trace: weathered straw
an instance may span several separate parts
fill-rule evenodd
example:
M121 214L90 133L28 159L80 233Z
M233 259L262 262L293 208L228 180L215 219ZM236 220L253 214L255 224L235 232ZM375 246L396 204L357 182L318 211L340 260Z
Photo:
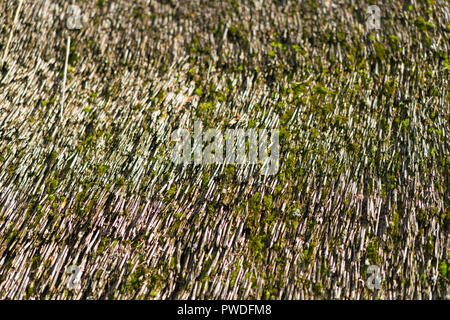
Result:
M2 66L5 62L6 58L7 57L11 41L12 41L12 37L16 27L16 23L17 24L19 20L19 16L20 12L23 2L23 0L19 0L18 7L17 7L15 15L12 26L11 27L8 39L5 49L2 59Z
M70 49L70 37L69 35L67 39L66 50L65 60L64 69L63 79L62 92L62 97L60 107L60 114L61 122L63 119L64 108L65 98L66 82L67 74L68 64Z

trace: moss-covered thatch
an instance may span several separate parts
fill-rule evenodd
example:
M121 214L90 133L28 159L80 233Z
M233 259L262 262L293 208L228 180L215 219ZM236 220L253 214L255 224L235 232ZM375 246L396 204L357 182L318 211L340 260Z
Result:
M448 297L449 229L449 41L450 31L448 1L300 1L294 0L190 1L76 1L84 14L81 30L67 30L64 17L69 1L24 1L0 75L0 298L61 299L200 299L300 299L323 298L352 299L440 299ZM261 176L256 166L213 165L178 167L170 159L172 130L182 127L192 130L194 120L202 120L204 128L278 128L280 132L280 170L275 176ZM1 1L0 6L0 58L6 49L18 1ZM376 4L381 8L381 29L368 31L365 24L367 5ZM378 265L381 270L381 290L372 291L366 286L368 265ZM68 290L68 269L72 264L82 268L80 290ZM61 100L67 36L71 42L64 104Z

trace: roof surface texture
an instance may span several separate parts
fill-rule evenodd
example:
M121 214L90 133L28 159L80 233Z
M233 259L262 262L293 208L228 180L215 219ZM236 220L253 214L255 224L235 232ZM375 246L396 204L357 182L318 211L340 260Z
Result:
M6 56L0 72L0 298L16 299L445 299L449 293L448 273L450 212L449 207L449 1L209 1L75 1L81 13L79 29L72 30L75 12L66 1L24 1L14 21L19 1L0 1L0 57ZM179 127L194 132L194 121L201 121L203 129L273 129L279 131L279 169L274 175L261 175L261 164L202 164L176 165L172 160L172 132ZM373 29L366 22L370 18L369 4L380 7L380 29ZM79 267L77 288L71 287L70 266ZM66 82L63 86L67 38L71 37ZM379 267L380 289L373 289L373 270Z

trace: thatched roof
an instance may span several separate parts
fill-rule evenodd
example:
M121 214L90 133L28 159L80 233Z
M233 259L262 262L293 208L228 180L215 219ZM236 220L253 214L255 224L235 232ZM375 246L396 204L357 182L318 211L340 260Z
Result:
M7 52L0 79L0 297L40 299L166 299L173 298L244 299L377 298L400 299L439 299L448 297L449 213L449 13L447 1L368 1L381 7L381 30L365 30L367 1L102 1L76 1L83 14L81 30L68 30L62 14L68 10L66 1L24 1L7 51L6 49L19 0L0 2L0 57ZM261 176L256 167L227 165L177 166L170 161L171 131L181 127L192 129L194 120L202 120L204 128L278 128L280 132L280 169L277 175ZM381 290L367 289L368 265L381 267ZM73 265L82 268L80 289L69 290L67 269ZM61 100L67 37L71 43L64 104Z

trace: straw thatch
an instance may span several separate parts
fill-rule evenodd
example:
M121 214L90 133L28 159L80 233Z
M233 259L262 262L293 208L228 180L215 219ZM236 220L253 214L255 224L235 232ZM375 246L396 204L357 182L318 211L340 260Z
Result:
M19 1L0 1L0 55L5 57L0 80L0 297L14 299L300 299L323 298L352 299L448 299L449 214L449 9L447 1L368 1L381 7L381 30L366 30L367 1L198 1L75 1L83 12L81 30L66 29L68 1L25 1L13 24ZM278 128L280 132L280 171L274 176L260 176L258 166L213 165L178 167L171 162L171 132L178 127L192 129L194 120L202 120L204 128ZM368 265L378 265L381 270L381 290L367 288ZM68 284L72 264L82 269L79 290ZM63 89L67 37L71 38L66 83Z

